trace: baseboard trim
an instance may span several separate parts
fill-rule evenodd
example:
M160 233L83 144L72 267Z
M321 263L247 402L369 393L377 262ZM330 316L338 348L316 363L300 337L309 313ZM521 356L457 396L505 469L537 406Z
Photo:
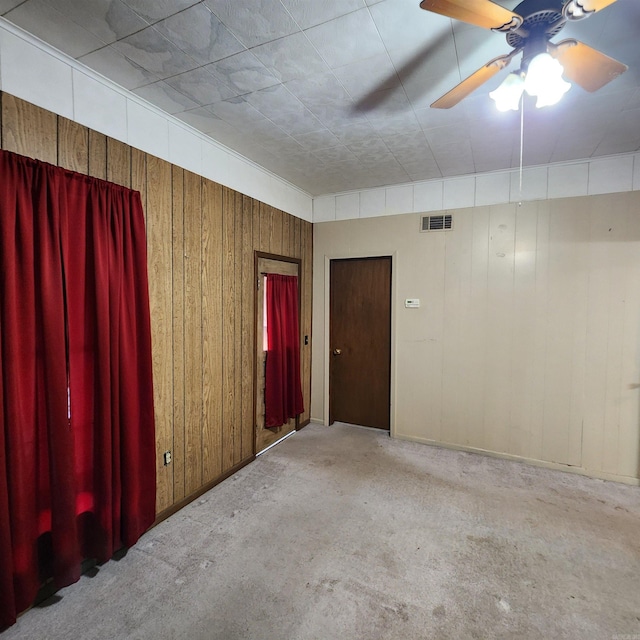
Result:
M615 474L588 469L583 467L551 462L512 454L497 452L480 448L442 442L430 439L396 433L392 437L402 440L417 442L424 444L443 448L471 453L528 464L533 466L575 474L606 481L611 481L634 486L640 486L640 478Z
M204 485L195 492L159 513L150 528L154 527L189 504L220 483L237 472L250 463L255 460L255 455L252 456L234 466L217 478Z

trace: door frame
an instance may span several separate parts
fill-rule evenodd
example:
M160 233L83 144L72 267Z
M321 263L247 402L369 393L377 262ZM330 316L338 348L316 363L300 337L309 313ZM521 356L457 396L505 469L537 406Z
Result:
M302 259L262 251L254 250L254 337L253 356L252 360L253 364L253 411L252 415L253 433L253 450L254 456L257 455L257 444L256 440L257 422L257 395L258 387L257 364L256 357L259 342L263 335L257 330L258 322L258 296L263 294L263 290L258 288L258 283L262 281L261 275L259 271L259 263L260 259L265 259L298 265L298 335L300 346L300 353L302 353L302 344L303 340L302 333L301 302L302 272ZM300 417L296 415L295 422L295 432L304 427L300 425Z
M396 365L396 331L397 267L397 249L388 251L360 252L356 254L325 254L324 259L324 346L323 363L324 373L323 422L325 426L329 426L329 413L330 403L329 399L330 369L330 267L331 260L347 259L391 257L391 329L390 388L390 426L389 433L391 437L395 437L396 423L396 382L397 378Z

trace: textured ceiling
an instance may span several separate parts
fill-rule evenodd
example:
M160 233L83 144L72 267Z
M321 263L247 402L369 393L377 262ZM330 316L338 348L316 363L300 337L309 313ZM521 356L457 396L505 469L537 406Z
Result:
M506 69L450 111L431 109L428 105L490 59L510 51L504 36L421 10L414 0L0 0L0 15L171 114L314 195L516 167L520 159L520 114L497 112L487 94L509 73ZM529 101L525 104L523 162L529 166L640 150L640 0L621 0L583 21L567 25L555 41L572 36L627 64L630 70L592 95L575 85L559 105L537 111ZM513 10L518 0L498 0L500 4Z

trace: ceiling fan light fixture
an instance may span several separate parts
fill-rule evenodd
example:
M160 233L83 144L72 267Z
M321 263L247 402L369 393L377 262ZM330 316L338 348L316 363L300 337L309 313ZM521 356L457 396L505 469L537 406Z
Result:
M496 107L499 111L504 112L511 110L518 111L521 97L525 87L525 82L521 72L511 72L504 80L497 89L488 94L496 102Z
M528 94L537 98L536 107L539 108L556 104L571 87L571 84L565 81L562 77L564 70L561 64L548 53L542 53L535 56L529 64L524 82L524 88Z

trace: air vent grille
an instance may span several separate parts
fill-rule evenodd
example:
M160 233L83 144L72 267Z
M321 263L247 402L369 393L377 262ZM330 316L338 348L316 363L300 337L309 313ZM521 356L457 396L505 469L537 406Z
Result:
M438 215L434 216L421 216L421 224L420 231L422 232L452 230L452 215Z

